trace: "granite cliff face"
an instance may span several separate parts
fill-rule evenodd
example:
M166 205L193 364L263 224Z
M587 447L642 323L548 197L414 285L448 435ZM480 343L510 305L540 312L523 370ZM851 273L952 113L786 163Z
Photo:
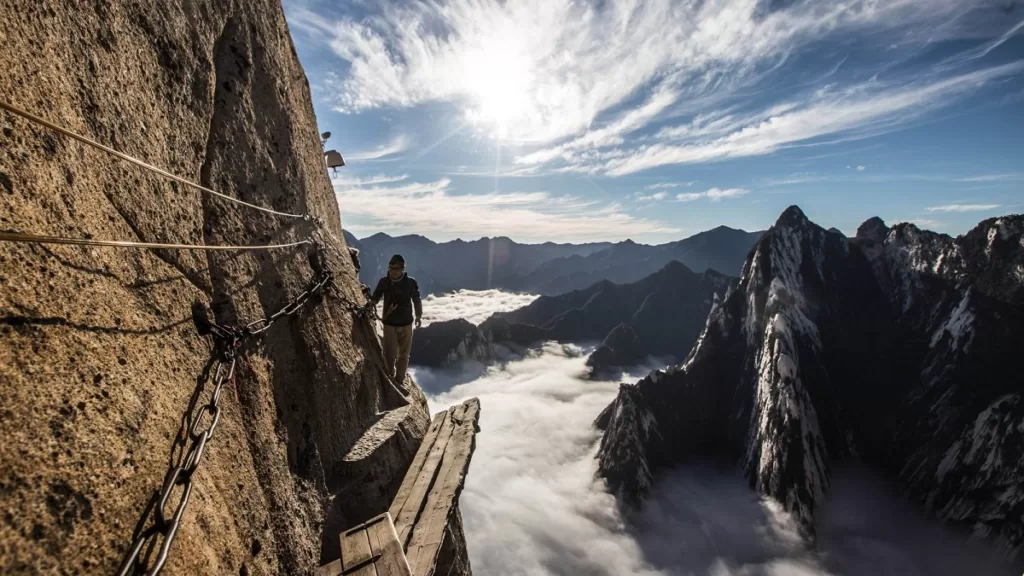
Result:
M333 292L320 303L275 324L244 358L224 395L219 426L195 478L196 487L166 568L173 574L307 574L337 547L336 531L386 509L429 423L425 399L410 379L399 393L382 375L379 344L369 324L352 316L341 299L361 301L358 282L340 230L339 210L325 170L309 89L277 0L66 4L0 0L5 25L0 30L0 98L160 167L247 202L322 219L323 225L256 212L197 192L0 111L0 229L70 237L198 244L254 244L290 242L312 236L321 246L321 259L335 274ZM0 243L0 432L7 440L0 449L0 573L112 573L124 555L143 506L166 472L171 444L210 349L190 320L193 302L210 304L216 323L243 324L277 310L303 290L313 274L306 250L225 253L14 244Z
M990 538L1012 555L1024 544L1024 404L1016 362L1024 332L1024 216L985 220L969 233L956 239L903 224L888 228L878 218L867 221L854 240L816 226L793 206L765 233L746 262L739 284L714 304L700 338L685 363L653 374L633 385L626 385L595 423L604 431L599 454L599 473L622 501L638 503L649 489L658 470L700 455L729 456L741 465L753 488L785 505L810 537L814 535L814 512L828 490L832 462L848 458L861 459L900 479L910 494L938 516Z

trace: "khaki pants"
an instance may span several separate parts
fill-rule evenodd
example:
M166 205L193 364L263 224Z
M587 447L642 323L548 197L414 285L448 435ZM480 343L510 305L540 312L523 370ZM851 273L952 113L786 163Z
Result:
M404 386L404 380L408 365L411 348L413 329L413 325L401 326L395 326L383 325L384 336L383 340L385 367L385 371L394 378L394 382L400 386Z

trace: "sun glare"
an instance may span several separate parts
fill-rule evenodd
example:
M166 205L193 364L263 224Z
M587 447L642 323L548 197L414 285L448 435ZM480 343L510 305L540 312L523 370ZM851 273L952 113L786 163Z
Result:
M491 39L488 43L468 55L463 80L474 100L473 107L468 113L469 119L479 126L492 131L494 138L506 139L521 122L529 123L529 92L532 79L529 60L519 48L519 43L507 36Z

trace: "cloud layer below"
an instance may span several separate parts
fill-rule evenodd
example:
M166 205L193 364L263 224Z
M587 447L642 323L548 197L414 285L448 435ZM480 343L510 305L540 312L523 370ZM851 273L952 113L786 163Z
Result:
M528 305L536 299L537 295L511 293L498 290L475 291L471 290L460 290L454 293L442 295L430 295L423 300L423 324L428 325L433 322L439 322L462 318L474 324L479 324L495 313L511 311Z

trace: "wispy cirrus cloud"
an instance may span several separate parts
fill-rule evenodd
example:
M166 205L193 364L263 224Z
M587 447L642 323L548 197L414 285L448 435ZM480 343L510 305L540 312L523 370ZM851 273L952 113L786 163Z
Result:
M915 219L908 221L913 224L919 227L924 229L935 230L939 230L945 227L945 222L932 219Z
M432 102L453 102L465 107L467 118L514 141L550 142L568 137L559 150L544 150L548 156L593 146L617 145L622 138L681 105L730 93L780 63L795 50L825 36L870 30L882 42L886 31L897 31L896 38L927 36L927 40L960 33L970 24L956 25L958 19L973 8L961 0L889 0L838 0L831 2L797 0L774 6L755 0L724 0L712 2L676 2L672 0L585 2L570 0L425 0L421 2L371 5L370 15L343 10L316 13L301 6L288 7L289 22L325 46L348 65L345 76L332 83L335 110L351 113L378 108L405 108ZM838 72L841 61L825 79Z
M331 181L334 186L351 186L355 187L362 186L382 184L390 184L403 181L408 179L409 175L405 174L392 176L381 174L362 178L356 177L352 177L348 175L337 177L332 177Z
M818 182L827 180L828 178L822 175L803 172L801 173L794 173L787 176L781 177L764 179L757 182L758 186L782 186Z
M626 175L661 166L710 162L734 158L766 155L790 147L825 137L860 138L892 130L952 102L993 80L1020 73L1024 68L1024 60L930 82L886 87L876 81L852 87L840 92L820 91L807 102L794 102L773 107L774 115L756 111L743 120L731 115L717 119L709 124L702 118L683 126L675 133L682 140L661 142L625 150L611 150L600 162L598 169L610 175Z
M653 202L666 200L668 196L668 192L658 192L651 194L637 193L633 196L636 201L641 202Z
M406 134L398 134L387 143L368 150L354 152L344 155L346 161L370 161L383 159L392 156L396 155L409 149L413 140Z
M934 213L938 212L943 213L953 213L976 212L992 210L1000 207L1000 204L951 204L947 205L933 206L925 208L926 212Z
M737 198L749 194L751 190L740 188L732 188L726 189L712 188L704 192L696 193L685 193L677 194L676 199L681 202L690 202L702 199L708 199L715 203L725 199Z
M633 237L677 235L681 230L664 222L630 215L621 204L595 201L574 196L557 196L542 192L495 192L484 194L458 194L453 191L451 180L447 178L429 182L401 182L394 185L379 185L366 187L334 186L346 229L425 234L437 239L506 235L521 241L569 240L573 241L623 239Z
M657 190L670 189L682 187L691 187L697 184L699 182L695 180L694 181L678 182L671 182L659 183L646 186L645 189L650 190Z
M1001 173L997 174L988 174L966 177L955 178L952 180L958 182L973 183L996 182L1003 182L1020 180L1024 180L1024 173Z

